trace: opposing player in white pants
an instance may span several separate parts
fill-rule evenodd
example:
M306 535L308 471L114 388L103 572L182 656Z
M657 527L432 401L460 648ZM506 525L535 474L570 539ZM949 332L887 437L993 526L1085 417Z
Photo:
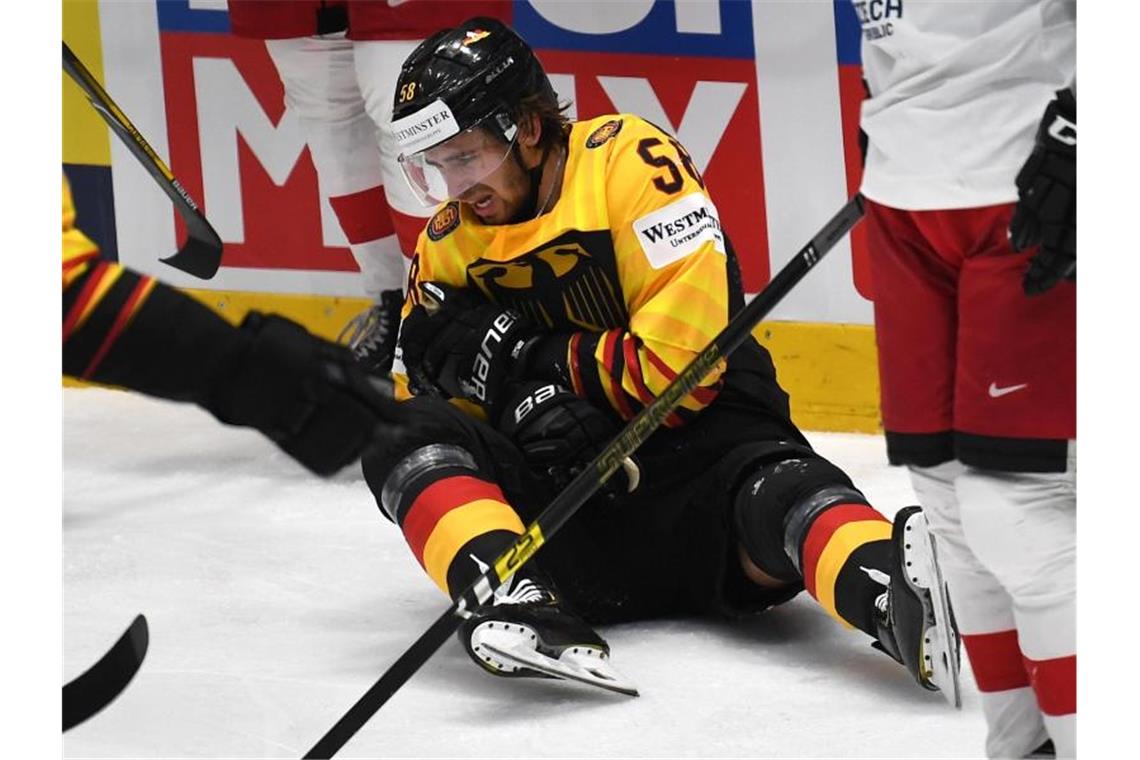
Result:
M395 167L390 126L393 89L401 61L417 46L415 42L355 42L338 35L266 41L266 47L283 82L287 107L300 118L323 189L330 198L350 242L350 248L361 269L366 293L377 299L383 291L401 289L405 275L397 242L389 236L371 239L369 233L391 231L392 224L382 219L375 205L369 205L372 218L357 218L354 207L361 197L382 190L389 208L421 219L432 210L421 205L410 192L400 175L390 173Z
M962 638L981 694L989 757L1074 757L1076 750L1075 434L1075 170L1075 98L1068 88L1075 76L1075 8L1071 0L1012 0L964 7L954 3L853 3L862 23L864 72L869 92L860 121L869 141L861 190L867 200L866 228L871 257L884 424L891 463L908 466L937 547Z
M262 39L283 83L287 107L298 117L307 141L323 192L327 195L362 274L365 293L375 304L352 320L341 334L361 363L374 372L386 373L391 367L408 263L421 229L434 209L423 206L411 192L398 168L390 124L395 84L403 61L422 39L443 26L479 12L489 15L509 11L509 4L497 0L473 2L407 0L400 2L348 0L229 0L231 30L239 36Z
M1076 553L1075 471L1046 474L1010 473L972 468L953 461L932 467L911 467L912 482L938 543L939 559L954 602L957 621L981 689L982 704L989 726L986 751L989 757L1024 757L1052 737L1058 757L1075 755L1075 710L1068 710L1075 685Z
M416 233L433 209L420 205L397 170L390 127L392 95L401 62L415 47L417 42L353 41L339 35L266 41L266 46L284 85L287 107L296 113L303 126L318 176L345 233L364 280L364 290L375 304L349 323L342 335L362 362L380 373L390 369L394 338L403 301L406 260L387 214L382 213L385 202L391 212L412 218Z

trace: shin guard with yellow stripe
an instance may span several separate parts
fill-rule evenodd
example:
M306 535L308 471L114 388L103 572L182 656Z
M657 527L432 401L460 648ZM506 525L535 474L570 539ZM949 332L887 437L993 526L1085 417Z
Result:
M738 537L751 561L768 576L791 584L799 581L827 612L845 625L876 636L875 599L883 593L889 572L891 523L870 506L843 471L807 448L790 445L776 448L755 465L737 493L734 515Z
M463 446L447 443L434 443L419 447L402 458L385 477L380 495L380 503L385 514L400 526L415 557L431 578L447 595L453 596L475 581L476 577L523 532L525 527L497 485L479 471L473 456Z

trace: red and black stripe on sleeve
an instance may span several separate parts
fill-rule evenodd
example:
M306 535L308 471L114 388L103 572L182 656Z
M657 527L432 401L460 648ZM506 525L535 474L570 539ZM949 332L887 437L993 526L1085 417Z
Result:
M677 372L635 335L620 329L599 333L576 332L569 340L568 376L575 392L617 412L624 419L629 420L655 399L658 393L676 378ZM676 427L691 421L700 409L712 402L720 386L719 380L714 386L696 388L686 401L667 416L665 426Z
M62 360L64 375L129 389L172 400L203 402L237 364L237 360L247 346L250 338L206 306L186 294L119 265L102 261L93 263L64 289L62 297Z
M139 275L112 263L100 261L72 282L63 294L63 319L62 328L64 373L73 377L98 380L98 369L146 302L157 283L153 278Z

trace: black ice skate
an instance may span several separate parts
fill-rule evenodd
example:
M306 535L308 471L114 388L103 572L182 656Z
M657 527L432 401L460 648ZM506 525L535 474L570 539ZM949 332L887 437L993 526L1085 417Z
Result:
M888 588L876 601L879 640L873 645L907 667L920 685L929 690L940 690L953 707L961 707L959 676L959 637L937 561L933 540L920 507L912 506L900 510L895 519L892 534L892 558Z
M592 628L562 607L556 594L548 584L516 576L507 586L513 585L508 592L501 588L496 591L494 601L479 608L462 625L459 636L468 654L488 672L503 677L542 677L573 680L631 696L638 696L637 688L609 664L610 647Z
M353 353L358 363L373 374L386 375L391 371L397 339L404 296L401 290L390 290L381 292L379 301L349 321L338 337L338 342L345 344Z

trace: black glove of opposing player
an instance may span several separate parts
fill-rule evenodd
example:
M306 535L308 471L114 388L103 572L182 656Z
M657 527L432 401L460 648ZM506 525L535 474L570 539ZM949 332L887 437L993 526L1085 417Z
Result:
M1040 250L1033 256L1023 281L1023 288L1028 295L1044 293L1063 278L1076 279L1076 101L1071 91L1062 90L1048 106L1037 132L1034 150L1016 178L1019 198L1009 229L1010 242L1016 251L1040 244Z
M541 381L513 383L503 395L502 403L495 406L492 418L498 430L518 445L530 467L549 475L555 488L561 490L610 443L619 430L617 423L588 401L555 384ZM638 486L638 466L631 460L608 479L599 491L607 500L616 502Z
M432 282L420 283L423 302L415 307L402 324L400 337L402 357L413 393L438 392L451 397L468 399L489 409L498 398L511 375L514 362L526 341L537 334L537 330L516 312L487 301L478 291Z
M372 440L376 425L394 426L405 424L405 415L391 393L391 382L365 373L346 348L314 336L302 326L284 317L251 312L239 327L247 342L230 371L210 390L202 405L224 423L254 427L276 442L287 453L317 475L330 475L356 459Z

